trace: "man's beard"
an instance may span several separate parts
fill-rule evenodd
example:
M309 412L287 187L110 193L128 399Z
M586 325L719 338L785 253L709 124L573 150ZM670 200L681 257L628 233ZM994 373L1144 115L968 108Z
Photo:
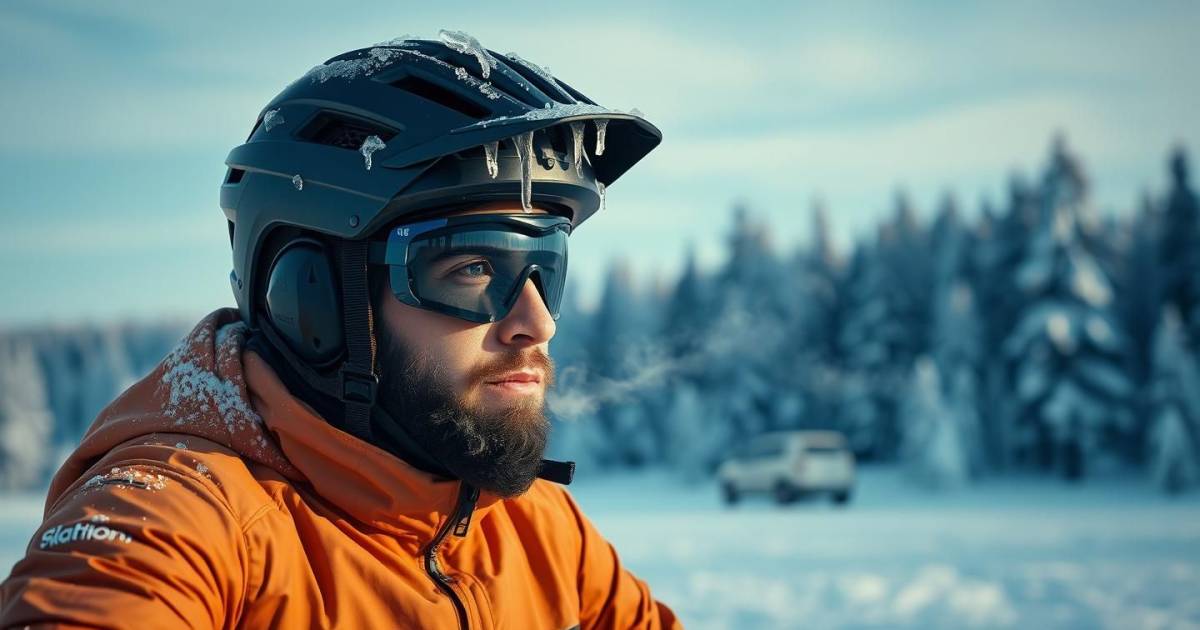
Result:
M453 475L472 485L504 497L515 497L529 489L538 474L547 443L550 425L545 413L544 397L532 395L503 408L491 410L467 403L455 390L441 367L429 356L413 352L380 330L380 375L379 404L426 453ZM550 358L538 349L503 354L498 360L474 367L466 377L467 391L480 391L488 381L517 370L530 369L541 371L547 388L553 384L554 367Z

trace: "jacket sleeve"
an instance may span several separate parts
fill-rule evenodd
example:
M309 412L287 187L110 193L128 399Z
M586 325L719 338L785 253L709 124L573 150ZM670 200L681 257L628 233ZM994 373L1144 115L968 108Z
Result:
M0 587L0 627L78 627L101 628L231 628L236 622L243 597L246 556L241 526L210 481L201 474L180 470L160 462L143 462L97 468L78 481L51 506L22 559Z
M581 628L585 630L598 629L683 629L670 608L654 599L647 584L636 577L623 567L614 548L597 530L567 491L562 490L582 536L578 582L579 586Z

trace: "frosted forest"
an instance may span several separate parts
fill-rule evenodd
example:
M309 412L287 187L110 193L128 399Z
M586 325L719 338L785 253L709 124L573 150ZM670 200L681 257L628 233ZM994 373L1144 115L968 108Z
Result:
M549 405L555 423L551 454L579 461L582 470L659 469L692 482L708 479L732 445L766 431L804 427L843 431L861 463L893 463L911 483L937 490L1013 474L1082 481L1115 474L1146 476L1164 493L1183 493L1200 481L1200 384L1196 370L1200 333L1200 210L1183 148L1165 155L1169 188L1114 212L1100 212L1089 200L1089 176L1064 138L1057 138L1034 176L1010 175L1005 199L989 199L970 209L949 193L936 208L918 209L899 191L890 217L846 252L834 247L828 230L838 208L796 207L812 216L811 239L792 251L776 247L773 230L744 205L732 208L723 264L702 269L692 256L672 279L613 260L598 303L587 311L568 299L552 348L559 379ZM33 491L44 484L102 407L163 357L193 321L28 329L0 332L0 489Z

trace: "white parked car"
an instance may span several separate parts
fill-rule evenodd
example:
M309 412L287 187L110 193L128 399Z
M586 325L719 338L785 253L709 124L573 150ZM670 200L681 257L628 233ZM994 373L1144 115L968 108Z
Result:
M744 494L767 493L781 504L791 502L807 494L827 493L836 504L845 504L851 499L855 482L855 460L841 433L833 431L788 431L763 434L754 438L724 461L718 469L718 478L725 502L733 504Z

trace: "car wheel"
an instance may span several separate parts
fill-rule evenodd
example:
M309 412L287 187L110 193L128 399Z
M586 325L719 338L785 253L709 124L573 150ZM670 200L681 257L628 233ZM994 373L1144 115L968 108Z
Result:
M722 494L724 502L728 505L732 505L737 503L739 499L739 495L736 488L732 484L727 482L722 485Z
M845 506L850 500L852 494L848 491L839 491L833 493L831 497L833 503L840 506Z
M791 503L796 500L797 496L796 489L790 484L785 481L780 481L775 484L773 493L775 499L778 504L782 505Z

